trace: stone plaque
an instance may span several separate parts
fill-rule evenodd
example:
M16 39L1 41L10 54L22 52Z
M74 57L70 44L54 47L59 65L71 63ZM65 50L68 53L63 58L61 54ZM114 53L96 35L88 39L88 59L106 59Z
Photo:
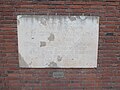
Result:
M18 40L19 62L20 67L27 68L96 68L97 66L97 58L98 46L99 26L99 17L95 16L59 16L33 15L18 15L17 18L18 24L17 22Z
M53 72L53 77L56 78L63 78L64 76L64 72L60 71L55 71L57 72Z

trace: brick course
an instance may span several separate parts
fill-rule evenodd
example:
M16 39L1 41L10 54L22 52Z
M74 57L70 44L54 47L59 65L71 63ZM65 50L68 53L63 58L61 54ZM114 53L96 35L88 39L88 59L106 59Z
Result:
M120 90L120 0L0 0L0 90ZM16 20L17 15L21 14L40 15L55 15L57 12L57 15L84 15L95 16L100 16L99 44L98 53L98 67L95 69L31 69L19 68L18 53L17 32L17 18ZM55 78L52 76L53 72L64 72L64 77L60 78Z

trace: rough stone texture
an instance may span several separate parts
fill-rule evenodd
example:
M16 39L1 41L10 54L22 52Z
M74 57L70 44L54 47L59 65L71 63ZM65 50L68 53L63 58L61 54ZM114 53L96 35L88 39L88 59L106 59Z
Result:
M48 67L53 68L51 67L58 68L93 68L97 67L97 60L98 46L99 26L99 17L95 16L58 16L54 15L50 16L44 15L18 15L17 18L20 24L17 25L18 37L18 51L23 58L27 65L20 61L23 61L23 59L19 58L20 63L20 67L24 67L29 68L27 67L34 68L44 68Z
M78 0L55 0L42 0L38 1L34 0L0 0L0 90L120 90L120 0L88 0L84 1ZM98 65L96 69L51 69L28 69L24 68L24 69L19 67L18 53L18 49L17 28L17 15L23 14L27 14L47 15L47 14L51 15L55 15L57 12L57 15L76 15L95 16L99 16L100 18L99 42L98 51ZM64 78L53 78L52 74L51 73L51 77L49 73L54 71L63 71L64 73ZM105 35L108 33L114 33L114 35Z

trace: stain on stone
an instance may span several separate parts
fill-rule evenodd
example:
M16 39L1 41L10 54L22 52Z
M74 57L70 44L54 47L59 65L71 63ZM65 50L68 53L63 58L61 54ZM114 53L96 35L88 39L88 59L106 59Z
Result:
M84 16L80 16L81 21L84 21L88 18L90 17Z
M73 58L72 60L74 60Z
M22 57L20 53L19 54L19 63L20 67L29 67L29 66L25 61L23 57Z
M31 65L32 65L32 61L28 64Z
M46 26L47 24L46 20L44 19L42 19L41 22L42 25Z
M19 19L18 21L17 19L17 25L21 24L20 23Z
M99 25L99 19L98 17L97 22Z
M69 16L69 18L71 21L75 21L76 19L77 18L73 16Z
M58 56L57 59L59 62L63 59L62 58L61 56Z
M52 32L48 38L49 41L54 41L55 38L54 33L53 35Z
M57 67L57 63L56 63L52 61L53 62L51 62L47 65L50 67Z
M41 41L40 43L40 47L42 47L46 46L46 42Z

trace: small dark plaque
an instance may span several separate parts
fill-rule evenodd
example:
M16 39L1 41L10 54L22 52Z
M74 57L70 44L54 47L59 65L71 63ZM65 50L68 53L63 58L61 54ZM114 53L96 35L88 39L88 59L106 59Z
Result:
M64 72L60 71L55 71L57 72L53 72L53 77L56 78L63 78L64 76Z

